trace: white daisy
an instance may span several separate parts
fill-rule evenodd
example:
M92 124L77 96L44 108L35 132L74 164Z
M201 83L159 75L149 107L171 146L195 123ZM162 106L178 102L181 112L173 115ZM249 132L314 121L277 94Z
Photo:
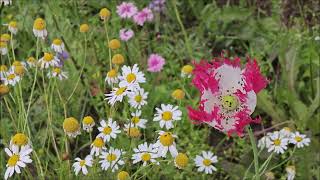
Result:
M305 146L309 146L310 140L310 139L305 136L307 135L301 134L298 132L294 132L296 133L292 133L290 139L289 138L290 143L294 144L299 148L301 148Z
M97 136L91 145L91 150L90 155L98 156L105 148L106 150L105 144L102 138L99 138Z
M131 122L135 127L146 128L145 123L146 125L147 121L146 119L142 119L140 118L141 114L141 110L137 110L136 112L131 113L132 119L131 117Z
M51 53L44 53L44 55L41 59L40 58L38 62L40 65L41 69L46 68L52 67L56 67L60 65L59 64L60 60L55 56Z
M54 39L51 45L51 47L54 51L58 53L62 53L63 50L64 52L65 47L63 42L62 40L57 38L58 39Z
M14 173L15 172L19 174L21 173L20 167L23 168L27 166L25 165L32 162L32 161L29 154L32 152L32 148L29 147L31 146L22 146L19 152L19 148L15 147L11 148L13 149L5 148L5 150L6 154L10 157L6 165L7 168L5 172L4 178L7 179L13 175Z
M88 171L86 166L92 167L93 161L93 159L91 155L87 155L84 160L81 159L77 157L75 160L77 161L71 166L74 167L74 171L77 176L78 174L81 170L83 174L86 175L87 175Z
M170 132L159 131L159 136L157 141L154 145L155 148L157 148L158 156L161 157L166 157L167 152L169 151L172 157L174 157L178 155L178 152L176 148L175 138L177 138L178 137Z
M67 79L68 77L66 72L62 71L63 70L59 67L54 67L53 69L48 72L47 76L50 78L54 78L56 77L60 80Z
M16 74L15 74L14 70L11 70L9 71L5 74L3 78L1 78L5 85L9 85L8 84L13 86L21 80L20 76L19 76Z
M143 106L147 104L147 101L146 100L148 96L148 92L144 92L144 89L143 88L139 88L132 91L132 92L128 94L129 100L130 101L128 101L131 107L139 109Z
M90 132L92 131L95 124L94 120L91 116L88 116L84 117L82 122L83 126L83 130L87 131L85 132Z
M135 164L139 162L143 162L143 166L146 166L148 162L159 164L155 159L158 157L157 150L153 145L153 144L148 145L148 143L146 142L137 146L139 147L134 149L135 154L133 154L131 159L133 160L133 164Z
M198 168L198 172L205 172L207 174L212 174L212 172L217 170L213 165L213 163L217 163L218 161L217 156L215 156L212 152L208 151L207 152L203 151L202 151L202 156L198 155L196 157L194 160Z
M140 87L139 84L140 83L145 83L146 81L146 80L143 73L140 70L139 72L139 68L137 64L134 64L134 66L132 68L128 66L124 66L121 68L122 72L122 74L123 75L119 76L120 81L119 86L122 87L128 87L128 89L132 90Z
M46 25L45 21L41 18L37 18L34 22L33 28L33 32L35 36L36 37L40 38L45 39L47 35L48 34L46 29Z
M101 120L100 123L101 127L98 127L98 130L101 132L96 136L102 138L103 138L104 142L109 142L111 138L115 139L118 133L120 133L119 127L115 121L112 121L112 118L109 118L107 123L106 124L105 120Z
M8 30L13 34L17 34L18 29L17 28L17 22L15 21L10 21L8 25Z
M106 97L105 100L108 100L108 103L113 106L117 101L122 102L124 96L126 96L129 92L127 88L125 87L121 87L119 88L113 88L111 92L109 94L105 94Z
M27 136L23 133L17 133L13 136L12 137L10 141L9 147L12 148L18 148L24 146L29 146L29 147L31 146L31 142Z
M121 158L122 155L126 153L121 149L115 149L112 147L111 146L108 152L102 152L100 156L99 156L102 160L99 161L100 164L101 162L101 166L102 170L108 170L110 168L112 171L113 172L119 168L119 165L123 165L124 163L124 162Z
M269 146L268 151L269 152L273 151L279 154L280 153L284 153L284 149L285 150L287 149L288 139L283 136L279 131L277 131L273 132L270 136L270 138L271 142Z
M37 62L35 58L34 57L30 57L26 60L26 64L27 63L29 67L36 67Z
M118 83L119 79L118 78L118 73L116 69L111 69L107 74L107 75L105 79L106 82L110 85L117 83Z
M282 135L282 136L286 138L290 138L292 133L290 128L289 127L285 127L283 128L278 132Z
M166 129L170 129L174 127L173 122L181 119L182 112L178 109L178 106L172 107L174 106L169 104L167 105L161 104L161 110L160 108L156 108L157 112L154 116L155 116L153 120L154 121L160 121L159 123L161 128L166 127Z
M7 43L3 41L0 41L0 51L1 55L6 55L8 52Z
M271 143L270 137L267 135L265 136L260 139L259 138L258 145L257 144L258 148L262 149L266 148L270 148L269 147Z

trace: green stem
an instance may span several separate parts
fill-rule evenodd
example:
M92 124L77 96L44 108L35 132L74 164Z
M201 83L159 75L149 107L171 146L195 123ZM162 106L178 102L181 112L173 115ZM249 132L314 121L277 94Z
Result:
M247 129L249 136L253 151L254 156L254 160L255 174L254 179L258 180L260 179L259 172L259 167L258 156L258 152L254 136L252 130L250 126L247 126Z

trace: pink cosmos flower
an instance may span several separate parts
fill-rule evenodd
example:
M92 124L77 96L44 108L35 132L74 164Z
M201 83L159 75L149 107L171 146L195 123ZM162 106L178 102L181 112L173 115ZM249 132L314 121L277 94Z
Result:
M133 19L135 23L141 26L143 26L146 21L149 22L151 22L152 21L154 16L151 10L152 9L146 8L144 8L133 16Z
M229 135L236 133L241 136L245 126L251 123L258 123L261 118L252 119L250 116L254 111L257 99L256 94L267 86L267 79L262 75L256 60L250 60L246 63L245 68L241 69L240 64L240 59L236 58L232 60L223 57L221 58L216 58L210 63L202 60L199 64L195 64L195 69L193 70L194 78L192 82L194 85L201 92L201 98L199 106L199 110L192 109L191 107L188 107L188 116L196 123L206 123L218 130L226 133Z
M127 41L131 39L134 35L134 34L133 30L129 29L122 28L124 29L121 29L119 33L120 35L120 39L123 41Z
M158 72L162 70L165 63L165 59L159 55L157 54L151 54L148 59L148 68L147 70L151 72Z
M117 6L117 13L120 17L124 19L126 18L130 18L137 13L137 7L132 3L123 2L122 4L121 2L121 4Z

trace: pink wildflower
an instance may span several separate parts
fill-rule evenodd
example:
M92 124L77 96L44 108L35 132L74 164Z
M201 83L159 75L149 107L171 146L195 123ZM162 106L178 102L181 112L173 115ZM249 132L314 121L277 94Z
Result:
M131 39L134 35L134 34L133 30L129 29L124 29L126 28L122 29L121 29L119 33L120 35L120 39L123 41L127 41Z
M134 15L133 19L135 23L141 26L143 26L146 21L149 22L151 22L152 21L154 16L151 10L152 9L146 8L144 8L144 9L140 11L136 14Z
M201 98L199 106L199 110L195 110L188 106L188 113L190 118L196 123L206 123L218 130L227 133L228 135L235 133L241 135L245 126L251 123L256 123L260 121L260 118L252 119L250 116L254 111L257 99L256 94L267 86L267 82L266 78L261 73L256 61L248 59L248 61L244 69L241 69L240 64L240 59L236 58L232 60L223 57L221 58L216 58L210 63L202 60L199 64L195 64L195 69L193 70L194 78L192 82L201 94Z
M149 58L148 59L148 68L147 70L151 72L158 72L162 70L165 63L165 59L164 58L157 54L151 54Z
M122 4L121 2L121 4L117 6L117 13L120 17L124 19L126 18L130 18L136 14L137 12L137 7L132 3L123 2Z

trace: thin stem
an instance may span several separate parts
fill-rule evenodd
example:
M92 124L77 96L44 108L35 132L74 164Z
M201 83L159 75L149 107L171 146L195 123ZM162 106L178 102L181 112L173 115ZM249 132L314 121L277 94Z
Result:
M105 32L106 34L107 42L108 44L110 40L109 39L108 28L107 27L107 23L105 20L104 25ZM112 67L112 61L111 58L112 60L111 55L111 50L108 46L109 63L109 67L111 71Z
M248 126L247 129L249 136L253 151L254 156L254 160L255 174L255 179L258 180L260 179L259 172L259 167L258 156L258 152L254 136L252 130L250 126Z

